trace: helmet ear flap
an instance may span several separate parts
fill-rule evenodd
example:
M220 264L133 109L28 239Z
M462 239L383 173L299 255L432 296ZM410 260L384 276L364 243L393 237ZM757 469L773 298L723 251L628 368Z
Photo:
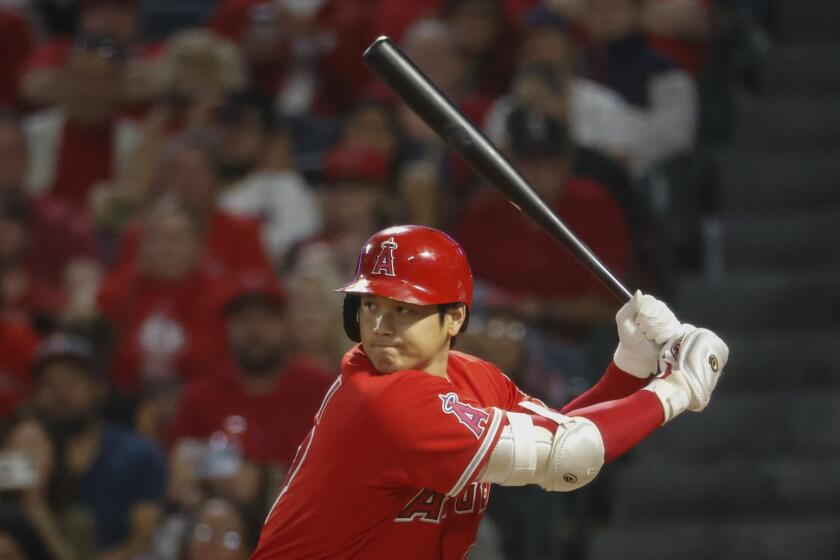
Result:
M361 297L358 294L346 293L343 304L343 326L346 334L350 340L357 343L361 341L359 320L358 315Z

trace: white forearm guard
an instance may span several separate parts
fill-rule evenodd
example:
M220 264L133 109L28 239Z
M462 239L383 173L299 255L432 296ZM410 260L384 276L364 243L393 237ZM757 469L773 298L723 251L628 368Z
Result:
M554 433L543 427L534 425L529 414L506 412L510 424L505 426L487 464L479 476L479 481L496 483L508 486L519 486L527 484L537 484L549 491L571 491L588 484L598 473L604 462L604 445L599 431L595 425L587 419L579 417L570 418L542 409L546 414L534 411L559 423Z

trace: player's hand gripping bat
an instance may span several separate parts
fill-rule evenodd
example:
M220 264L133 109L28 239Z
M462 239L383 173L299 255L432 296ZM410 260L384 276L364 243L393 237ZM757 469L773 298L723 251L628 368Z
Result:
M466 162L487 181L502 191L509 200L538 224L578 260L592 274L622 302L628 301L632 294L603 264L599 259L559 218L538 196L524 178L488 139L478 130L404 53L388 38L383 36L375 40L365 52L363 57L372 70Z

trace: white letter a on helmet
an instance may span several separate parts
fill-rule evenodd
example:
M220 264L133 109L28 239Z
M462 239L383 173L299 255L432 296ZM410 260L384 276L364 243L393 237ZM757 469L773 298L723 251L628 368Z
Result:
M381 250L378 256L371 273L378 275L383 274L389 276L395 276L394 263L394 256L393 251L399 247L392 237L381 243Z

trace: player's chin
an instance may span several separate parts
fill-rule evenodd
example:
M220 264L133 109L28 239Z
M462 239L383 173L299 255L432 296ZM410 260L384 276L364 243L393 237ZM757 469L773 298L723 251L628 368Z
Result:
M393 349L387 348L375 347L367 351L368 356L375 368L381 373L391 373L405 369L399 355Z

